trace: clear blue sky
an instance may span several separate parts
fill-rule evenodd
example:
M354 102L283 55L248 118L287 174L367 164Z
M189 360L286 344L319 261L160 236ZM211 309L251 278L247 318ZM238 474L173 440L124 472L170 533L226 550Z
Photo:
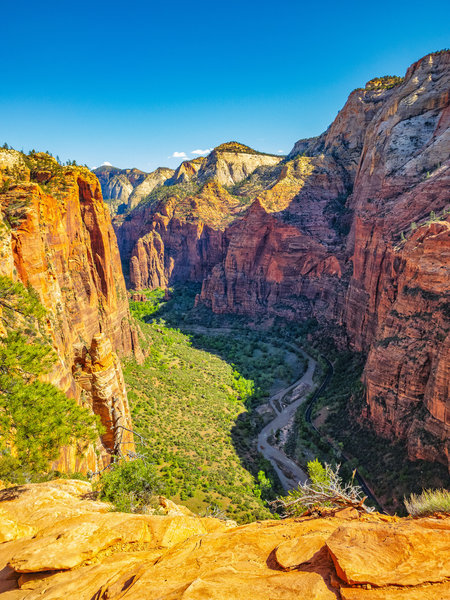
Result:
M65 160L69 158L92 167L107 161L121 168L135 166L148 171L161 165L176 167L182 159L169 156L183 152L191 158L193 150L205 150L225 141L238 140L262 151L287 153L297 139L321 133L335 117L350 92L373 77L388 74L403 75L410 64L430 52L450 46L450 2L438 0L431 2L373 2L229 0L225 1L132 1L4 1L1 9L0 144L6 141L15 148L48 150Z

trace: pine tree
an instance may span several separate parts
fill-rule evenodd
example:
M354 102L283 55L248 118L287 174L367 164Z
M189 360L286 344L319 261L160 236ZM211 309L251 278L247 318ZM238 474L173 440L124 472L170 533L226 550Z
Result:
M42 320L46 312L36 293L31 287L27 288L20 282L14 282L5 276L0 276L0 319L7 334L0 338L0 450L2 454L0 461L0 479L20 482L32 478L48 469L49 462L57 458L60 448L75 440L83 444L95 440L97 418L53 385L39 381L39 376L48 373L55 361L56 356L42 328Z

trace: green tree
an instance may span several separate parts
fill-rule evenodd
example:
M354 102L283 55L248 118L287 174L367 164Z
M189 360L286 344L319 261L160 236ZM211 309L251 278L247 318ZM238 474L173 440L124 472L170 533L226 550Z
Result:
M122 461L113 464L102 476L98 485L101 499L112 503L117 510L124 512L141 512L145 506L152 502L154 495L163 491L155 469L152 465L141 459L129 462Z
M49 372L57 358L42 328L42 320L46 312L34 290L0 275L0 319L6 334L0 340L0 478L12 481L27 480L48 469L50 461L56 459L62 446L76 440L81 445L94 440L97 435L97 419L90 411L77 405L76 401L68 397L52 384L39 381L39 376Z

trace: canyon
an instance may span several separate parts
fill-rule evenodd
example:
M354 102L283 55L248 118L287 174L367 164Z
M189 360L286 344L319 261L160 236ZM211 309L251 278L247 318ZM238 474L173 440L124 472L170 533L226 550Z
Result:
M450 141L450 52L443 51L423 57L409 68L404 78L380 78L369 81L365 88L354 90L328 130L316 138L299 140L286 158L262 154L234 141L220 146L207 157L183 162L174 174L133 208L113 218L126 279L133 290L168 286L189 281L202 283L196 302L218 312L299 320L314 317L338 344L368 355L363 377L365 392L362 404L351 416L389 440L403 440L410 457L450 465L449 344L450 221L449 217Z
M153 492L152 502L134 505L133 514L119 512L101 496L100 473L137 465L120 459L138 458L125 379L128 367L139 384L128 390L141 421L156 422L167 446L171 415L192 429L193 415L198 412L192 436L211 446L197 458L184 444L188 469L206 473L218 433L218 422L245 420L242 433L251 420L241 394L255 388L238 373L234 362L218 385L225 401L219 416L213 394L218 368L207 367L205 355L186 339L181 332L145 319L162 301L151 305L149 290L193 283L199 284L195 304L219 315L235 314L273 324L278 317L284 325L317 320L319 336L333 338L338 348L364 353L363 396L357 403L348 398L349 416L388 440L402 441L411 459L450 465L449 353L450 177L450 51L429 54L409 68L404 78L377 78L352 93L330 128L318 137L298 141L288 156L265 155L237 142L222 143L207 156L184 162L176 170L161 168L151 173L105 166L92 171L74 164L63 166L49 154L0 148L0 343L13 332L28 337L29 344L51 345L56 362L39 376L97 417L102 426L96 439L83 447L76 441L62 447L50 470L87 476L95 482L65 478L13 486L0 481L0 593L6 600L59 599L224 598L304 598L356 600L443 599L450 596L450 518L434 510L416 519L377 513L363 506L340 508L319 506L296 518L261 520L241 525L223 516L199 515ZM172 480L182 477L181 460L168 460L159 447L155 463ZM161 388L159 402L171 405L175 381L179 381L180 406L165 414L147 393L149 387ZM260 494L271 481L248 472L247 492L265 503ZM24 297L44 308L33 337ZM317 350L299 381L311 385L321 351ZM241 355L245 343L252 357L263 353L254 338L235 342ZM126 283L141 313L142 321L131 316ZM259 444L268 449L272 428L260 431ZM194 401L196 394L212 412L201 413ZM219 498L214 486L203 486L214 501ZM154 377L152 360L168 377ZM232 445L231 431L223 429L219 433ZM174 436L170 441L175 453L182 445ZM200 378L186 377L182 365ZM254 449L249 443L238 458ZM230 470L222 451L222 468ZM230 504L244 502L229 495ZM170 416L158 423L157 413Z

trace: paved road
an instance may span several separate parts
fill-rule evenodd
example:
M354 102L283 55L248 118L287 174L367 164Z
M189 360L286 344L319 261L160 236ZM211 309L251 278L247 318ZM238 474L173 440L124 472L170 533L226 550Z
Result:
M264 457L270 461L276 471L278 476L285 491L292 489L297 487L299 482L305 482L308 478L306 474L294 461L289 458L280 450L272 446L267 442L270 435L286 425L294 416L299 406L305 401L307 393L314 387L313 376L316 366L316 361L302 350L300 350L304 356L308 361L308 368L304 375L292 385L278 392L270 398L270 403L276 414L275 418L266 425L258 435L258 449ZM290 392L301 384L305 384L308 386L302 395L298 399L284 407L281 403L282 399ZM282 408L281 412L276 408L277 403Z

